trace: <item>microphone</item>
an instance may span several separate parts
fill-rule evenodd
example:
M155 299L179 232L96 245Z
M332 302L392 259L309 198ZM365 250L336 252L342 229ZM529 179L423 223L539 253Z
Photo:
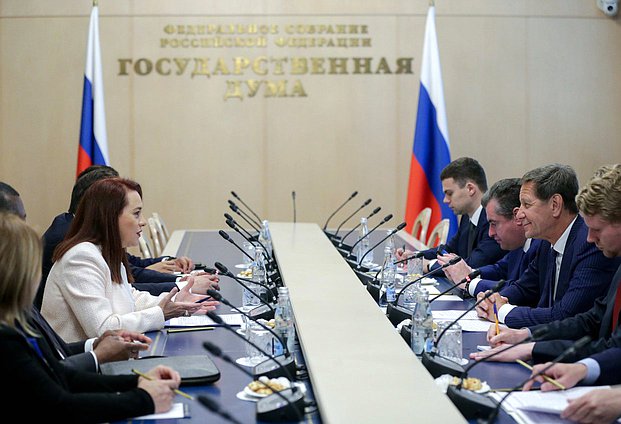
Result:
M293 222L295 225L296 221L296 192L294 191L291 192L292 197L293 211Z
M362 224L358 222L358 224L342 237L338 245L339 248L344 247L348 250L352 247L351 246L347 246L343 244L344 240ZM381 207L378 207L373 210L371 214L367 216L367 220L369 219L378 213L381 209Z
M377 243L368 249L365 253L359 260L357 265L357 269L366 268L365 272L369 270L368 268L364 267L361 265L365 257L378 246L382 243L387 239L399 231L406 227L407 223L403 222L396 227L396 228L391 231L385 236ZM368 236L370 232L366 235Z
M499 412L502 403L514 392L519 389L530 380L542 375L550 368L557 363L561 361L567 356L576 352L576 350L580 349L591 341L591 337L587 335L574 342L570 347L566 349L547 366L540 371L526 379L518 385L512 388L502 400L497 405L484 423L490 424L494 422Z
M236 244L224 230L219 230L219 235L227 241L228 241L232 244L238 249L246 256L251 259L252 262L255 259L242 248Z
M226 411L214 400L210 398L205 395L198 395L198 401L202 404L208 409L226 420L236 424L243 424L231 415Z
M393 325L397 325L404 320L411 318L413 311L410 310L398 304L400 298L407 288L419 281L431 275L433 275L447 267L458 263L461 259L461 257L457 256L445 264L426 273L406 284L396 296L394 303L389 303L387 306L386 314ZM453 287L446 291L450 291Z
M462 365L448 359L442 357L436 354L438 345L440 340L448 329L451 327L467 314L492 295L502 289L507 281L501 279L494 288L485 292L484 296L470 307L456 319L446 326L438 336L434 342L433 347L431 352L422 352L422 363L429 372L435 378L443 374L449 374L455 376L459 376L463 375L464 369Z
M407 262L410 260L419 258L424 256L424 252L420 251L413 254L413 255L403 259L393 262L393 264L397 265L401 263Z
M475 418L484 415L488 415L497 407L497 402L487 396L468 390L462 390L462 384L471 369L478 364L486 362L495 356L501 353L523 344L542 339L549 332L549 327L545 326L536 331L530 336L518 343L509 346L505 349L500 350L487 357L472 363L465 368L458 385L454 386L450 384L447 390L447 394L452 401L465 416L471 418Z
M256 408L257 421L267 421L271 422L286 421L303 421L304 417L303 411L305 406L304 394L294 386L292 388L279 391L273 391L273 394L258 400ZM203 343L203 347L212 354L217 357L234 366L245 374L254 379L255 376L222 351L221 349L209 341ZM267 384L263 386L270 388ZM284 405L281 400L285 401ZM291 380L292 385L294 380ZM237 333L233 330L236 335Z
M215 266L221 274L233 279L252 294L259 299L262 303L268 307L268 309L264 308L263 305L254 308L250 311L250 315L255 319L262 318L268 320L274 318L275 310L269 303L269 302L260 297L257 293L250 289L247 285L243 283L241 279L232 274L224 265L216 261ZM273 290L268 286L259 282L249 281L250 282L259 285L267 290L269 300L274 299L275 296Z
M234 230L243 237L243 238L252 243L253 241L247 237L243 234L241 232L237 227L237 223L233 220L227 220L226 223L228 226ZM271 262L271 259L268 254L265 245L257 238L256 242L262 247L263 247L263 254L265 258L268 262Z
M345 202L338 207L328 218L325 223L323 229L324 232L326 232L327 225L331 218L341 209L352 199L357 196L358 192L359 191L354 191Z
M457 283L453 284L446 290L442 292L429 301L431 302L430 303L434 301L443 295L446 294L455 288L456 288L460 285L464 284L471 281L473 279L478 277L481 273L478 269L472 272L465 277L460 281Z
M230 331L236 334L236 336L244 340L267 357L267 360L255 366L252 374L256 377L265 376L269 378L274 378L282 376L286 377L292 382L294 381L292 374L296 372L297 368L293 357L287 349L284 354L276 357L267 352L237 332L229 325L223 321L221 317L212 311L208 311L207 316L217 323L222 325ZM260 322L253 319L252 320L269 332L276 338L282 342L282 339L271 329ZM227 301L227 305L232 307L240 313L250 319L250 317L240 310L234 307ZM223 302L226 300L220 296Z
M251 240L256 241L257 238L258 240L258 233L255 235L253 235L247 230L240 225L235 220L230 214L226 213L224 213L225 221L229 220L235 223Z
M264 221L247 205L234 191L231 191L231 194L238 200L255 216L259 222L260 222Z
M350 219L357 213L362 209L371 203L372 199L370 198L369 198L358 208L350 215L339 225L334 233L331 237L334 239L341 239L338 235L339 232L341 227Z
M251 217L247 214L242 211L235 203L230 200L228 200L229 206L229 208L239 216L249 225L256 231L260 231L259 230L260 225L256 223L256 221Z
M356 245L361 242L364 238L366 238L380 226L392 219L393 216L394 215L390 214L386 216L374 227L363 237L360 237L351 247L349 251L347 254L348 257L351 257L356 256L352 254L352 253ZM354 266L357 263L353 262Z

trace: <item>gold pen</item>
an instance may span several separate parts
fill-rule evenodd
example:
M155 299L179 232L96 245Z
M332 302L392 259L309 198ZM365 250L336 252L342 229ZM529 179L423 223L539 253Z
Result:
M194 400L194 397L182 391L177 389L172 389L175 393L184 397L191 400ZM152 380L153 379L149 376L135 369L132 369L132 372L148 380Z
M167 329L167 333L178 333L196 331L201 331L205 330L206 331L215 329L215 327L189 327L187 328L171 328Z
M554 379L546 375L542 374L542 377L548 382L554 385L561 390L566 390L566 387ZM533 367L528 364L520 359L516 359L516 362L521 365L532 371Z

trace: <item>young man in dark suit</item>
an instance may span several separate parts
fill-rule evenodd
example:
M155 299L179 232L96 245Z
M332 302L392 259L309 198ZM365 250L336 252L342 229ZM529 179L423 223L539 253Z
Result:
M619 261L605 257L587 238L588 229L578 211L575 199L579 186L575 171L567 165L554 164L536 168L523 175L520 196L521 205L517 217L521 221L527 237L543 239L533 260L526 271L515 284L510 284L477 307L478 315L491 321L495 320L493 304L497 307L499 321L512 328L517 328L542 324L569 317L588 310L596 299L606 293Z

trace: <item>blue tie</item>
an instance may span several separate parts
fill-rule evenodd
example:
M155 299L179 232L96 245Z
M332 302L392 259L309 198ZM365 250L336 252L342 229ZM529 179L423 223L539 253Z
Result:
M548 278L549 282L549 298L548 307L552 307L554 300L554 291L556 272L556 259L558 254L551 245L550 262L549 266L550 270L550 274Z

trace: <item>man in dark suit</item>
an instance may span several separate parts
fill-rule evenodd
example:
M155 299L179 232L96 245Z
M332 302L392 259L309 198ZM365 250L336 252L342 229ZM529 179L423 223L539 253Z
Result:
M493 295L476 309L480 316L495 321L493 303L496 303L499 321L512 328L518 328L547 323L576 315L591 308L595 299L605 294L619 262L615 259L606 258L596 246L587 241L588 228L578 213L575 197L578 191L578 181L574 170L567 165L553 164L531 170L523 176L520 197L521 204L517 217L521 220L527 237L544 239L526 271L514 284L506 286L499 294Z
M621 318L621 266L618 267L606 295L598 299L589 311L560 321L555 321L546 326L547 332L540 341L520 345L506 352L495 355L492 360L511 361L519 358L536 362L549 361L565 350L576 340L586 335L592 336L593 341L566 358L565 362L580 361L574 364L556 364L544 372L570 387L578 383L587 384L621 384L621 329L619 325ZM589 229L588 240L596 245L607 258L621 257L621 164L600 167L591 179L580 191L577 197L577 205ZM597 417L602 421L609 421L621 415L621 390L595 391L574 400L563 413L563 418L574 420ZM518 330L504 328L498 336L488 331L489 344L496 347L486 352L472 355L472 359L480 359L523 340L542 325ZM533 374L543 370L548 364L535 366ZM548 390L552 387L543 384L542 389Z
M484 169L474 158L462 157L453 161L443 169L440 175L444 196L443 202L447 204L456 215L461 215L459 227L456 234L444 245L422 251L425 259L425 270L429 270L439 267L437 261L438 255L447 262L450 258L445 254L452 254L457 255L464 259L473 267L478 267L497 262L507 253L488 234L489 227L486 213L481 204L481 198L487 190L487 182ZM396 258L401 259L411 256L413 252L405 251L398 249Z
M510 251L496 263L479 267L480 276L460 287L465 290L466 295L474 296L496 286L499 280L505 280L510 284L516 281L523 274L534 257L541 240L527 239L520 220L516 217L520 205L519 196L521 182L520 178L510 178L497 181L483 196L482 203L487 214L489 226L489 236L497 242L503 250ZM455 283L463 280L475 270L464 260L443 270L448 278ZM442 260L438 261L442 264L446 263Z

